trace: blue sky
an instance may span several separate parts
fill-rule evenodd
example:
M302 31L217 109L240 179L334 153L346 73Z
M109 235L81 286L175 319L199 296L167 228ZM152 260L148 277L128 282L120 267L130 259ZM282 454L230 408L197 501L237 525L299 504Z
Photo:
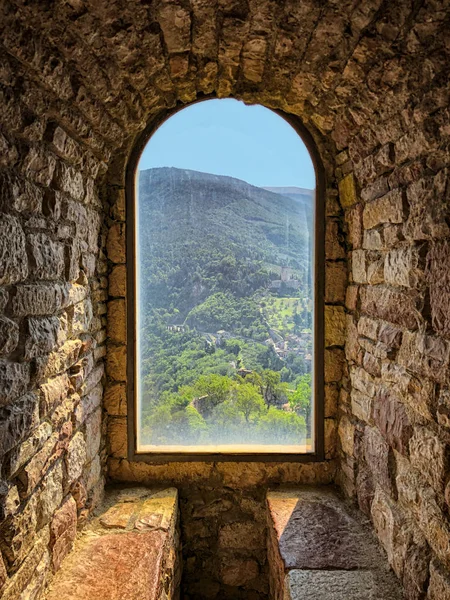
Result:
M315 174L310 156L301 138L286 121L270 110L260 106L247 106L243 103L232 99L204 101L187 107L169 118L152 136L142 154L139 165L140 170L165 166L182 168L235 177L257 186L293 186L311 189L315 188Z

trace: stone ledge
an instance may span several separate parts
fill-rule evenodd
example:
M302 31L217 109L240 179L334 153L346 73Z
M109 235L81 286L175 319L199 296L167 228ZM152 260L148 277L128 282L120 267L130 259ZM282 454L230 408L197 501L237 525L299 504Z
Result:
M363 521L362 516L342 501L332 488L320 488L305 487L295 489L269 492L267 498L269 526L268 551L271 593L275 600L373 600L400 600L402 596L401 588L393 573L389 569L386 559L372 533Z
M93 519L78 537L74 549L64 561L45 596L46 600L115 600L119 597L123 600L169 600L176 597L181 575L181 566L179 554L178 497L177 490L173 488L159 489L115 487L107 490L104 504Z

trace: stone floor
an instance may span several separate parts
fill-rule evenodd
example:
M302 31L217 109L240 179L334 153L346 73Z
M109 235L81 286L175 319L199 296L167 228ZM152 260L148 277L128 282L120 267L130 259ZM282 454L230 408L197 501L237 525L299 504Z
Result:
M85 528L76 541L74 549L65 560L54 578L46 596L46 600L161 600L174 598L179 586L181 567L179 560L179 539L177 518L178 510L177 505L178 497L176 488L169 488L157 491L146 488L116 488L107 492L105 502L99 515Z
M333 489L321 488L301 488L290 490L268 492L267 500L269 513L269 530L268 551L272 597L276 600L399 600L403 597L400 585L388 565L387 559L371 531L363 521L363 517L340 499Z

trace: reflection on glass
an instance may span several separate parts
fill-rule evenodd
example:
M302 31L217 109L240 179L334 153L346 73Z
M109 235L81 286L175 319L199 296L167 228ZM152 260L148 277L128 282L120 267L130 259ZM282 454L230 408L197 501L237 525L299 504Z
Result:
M223 452L309 452L314 449L312 397L314 276L313 271L314 191L306 188L276 185L272 187L253 185L241 179L183 168L145 165L151 155L153 135L149 142L137 174L136 268L138 451ZM267 118L278 120L280 128L287 128L304 152L304 145L299 137L281 117L258 107ZM268 170L259 174L267 184L280 181ZM253 109L236 102L243 111ZM164 124L156 134L164 135ZM222 144L215 134L214 144ZM179 118L189 107L171 119Z

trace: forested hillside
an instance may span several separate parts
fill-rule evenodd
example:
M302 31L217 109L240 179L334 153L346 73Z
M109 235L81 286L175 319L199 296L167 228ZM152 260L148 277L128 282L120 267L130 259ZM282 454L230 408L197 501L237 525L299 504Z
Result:
M186 444L230 441L248 443L266 436L271 421L278 421L278 444L305 437L307 414L298 414L289 399L296 390L299 377L308 377L309 365L305 358L311 350L311 299L310 278L311 232L313 203L306 193L297 198L285 196L231 178L172 168L142 170L139 179L138 242L140 294L140 332L144 443L169 443ZM202 394L199 378L224 377L231 384L222 401L214 404L212 391ZM238 410L244 391L256 393L250 414ZM271 376L275 372L276 387L269 399L262 382ZM298 346L295 352L280 351L280 344L288 348L287 332ZM290 298L281 318L276 306L280 298ZM240 441L245 423L247 438Z

